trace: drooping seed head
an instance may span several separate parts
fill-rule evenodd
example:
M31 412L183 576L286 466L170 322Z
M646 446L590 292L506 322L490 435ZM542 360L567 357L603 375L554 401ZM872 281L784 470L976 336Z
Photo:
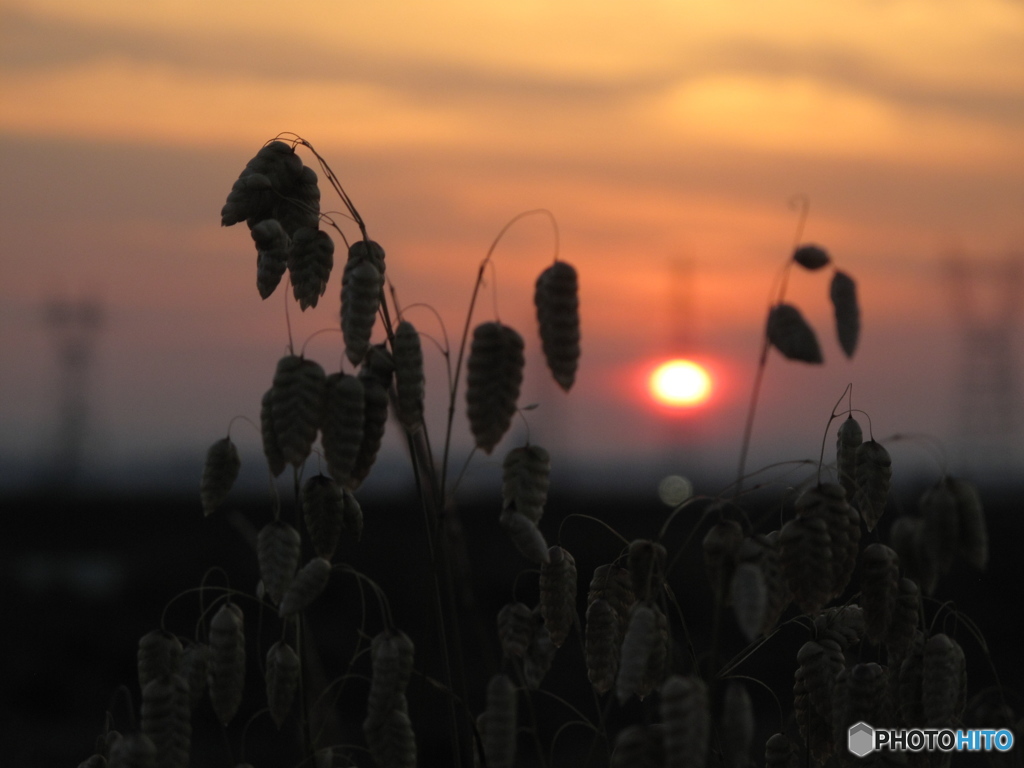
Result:
M518 705L516 688L506 674L497 674L489 681L487 689L483 744L487 765L491 768L512 768L515 762L517 731L517 715Z
M369 258L349 258L343 272L341 298L341 324L347 357L354 366L361 363L370 346L370 340L380 304L384 280L383 275Z
M384 435L388 414L388 386L368 363L371 359L390 360L390 355L382 355L368 354L358 377L363 387L363 430L358 452L346 485L351 491L355 491L368 475L377 457Z
M837 459L837 471L839 482L845 490L848 499L854 499L857 487L856 460L857 449L863 441L863 433L859 424L850 414L838 429L836 445ZM873 531L873 525L867 529Z
M746 768L750 761L750 749L753 738L755 722L752 702L750 696L742 682L733 680L726 685L723 698L719 732L728 735L721 743L724 768Z
M833 305L837 334L841 347L848 358L853 356L859 339L860 327L860 312L857 297L855 281L845 273L837 270L834 275L830 285L830 298Z
M782 303L772 307L769 314L766 333L771 344L789 359L815 364L823 363L823 357L814 332L795 306Z
M883 513L891 484L892 464L888 451L879 443L873 440L864 441L856 450L856 477L858 492L854 499L854 506L858 508L868 530L874 529Z
M866 547L861 555L861 603L864 613L866 633L871 642L880 643L888 636L892 623L899 590L899 558L896 552L888 546L877 542Z
M215 713L222 724L226 726L235 715L241 702L244 687L246 658L243 613L236 603L224 603L210 622L209 641L210 653L207 678L209 697Z
M142 732L151 740L156 749L156 768L188 768L192 732L188 682L179 674L170 674L151 679L143 690L140 716Z
M296 467L300 467L308 456L324 418L326 387L326 376L321 366L314 361L295 355L286 355L278 363L273 382L271 401L271 416L273 424L273 433L284 459Z
M497 616L497 626L500 645L505 656L512 657L524 657L534 631L533 611L526 604L519 602L510 602L503 606Z
M327 376L324 419L321 430L321 443L331 476L341 485L349 485L363 439L365 416L365 395L363 382L360 378L339 372Z
M287 260L294 296L303 311L307 308L316 306L320 297L324 294L333 265L334 242L328 233L315 227L300 227L293 234Z
M527 688L531 690L538 689L547 673L550 669L558 648L553 643L548 628L536 609L533 613L533 630L530 637L530 641L523 657L523 677Z
M921 695L922 709L926 727L945 728L952 726L957 712L957 703L960 695L962 668L962 652L954 639L943 633L939 633L928 638L924 645L922 661Z
M606 692L615 684L618 671L622 636L622 622L617 612L607 600L598 598L590 602L586 615L585 637L586 663L589 681L600 695Z
M699 677L691 676L671 675L660 686L659 714L664 727L663 741L667 768L682 768L701 767L705 765L711 728L709 699L706 685Z
M522 555L533 562L539 564L543 564L549 561L548 545L543 535L534 522L521 513L509 510L505 510L500 516L499 521L501 526L509 536L513 543Z
M323 591L329 580L331 569L331 562L321 557L314 557L300 570L295 575L280 601L279 608L279 617L285 618L299 613L311 604Z
M372 240L368 241L360 240L355 242L350 246L348 254L348 261L360 258L369 260L383 276L386 270L385 253L383 248L376 242Z
M710 528L702 542L705 569L715 598L723 604L728 604L729 598L728 590L736 564L736 558L743 539L742 525L733 520L721 520Z
M257 288L262 299L266 299L274 292L288 266L288 259L291 248L291 239L277 219L266 219L259 222L251 229L250 233L257 250Z
M307 531L316 554L328 560L332 558L338 544L344 525L344 497L342 488L329 476L318 474L309 478L303 485L300 497Z
M798 264L808 270L814 271L820 269L829 264L831 260L826 250L820 246L812 244L805 244L796 248L793 254L793 260Z
M651 605L639 603L632 610L626 633L622 641L618 674L616 678L616 694L620 705L624 705L633 694L644 695L644 680L651 656L660 640L657 617Z
M665 547L661 543L643 539L637 539L629 544L627 559L627 565L630 572L631 581L638 600L658 599L660 595L664 582L667 554Z
M176 636L163 630L153 630L139 639L137 658L138 675L140 690L144 690L146 686L150 681L159 677L165 677L179 673L182 653L182 645Z
M278 728L281 728L291 709L298 688L300 673L300 660L297 654L286 642L279 640L269 649L266 659L266 696L271 716Z
M204 643L194 643L187 646L182 652L180 666L180 674L188 681L190 698L190 707L193 711L206 692L208 668L211 651L209 646Z
M801 610L812 615L818 613L833 593L833 551L826 521L820 517L797 516L784 525L780 533L780 564L783 575L794 598Z
M263 527L257 536L257 551L260 574L266 593L275 605L280 604L294 577L299 563L301 551L301 536L293 527L281 520L275 520Z
M241 464L237 448L228 436L213 443L207 453L201 482L200 493L204 514L209 515L216 511L223 502L238 476Z
M550 484L550 456L547 450L537 445L532 444L511 449L503 461L503 482L502 487L503 509L516 511L526 516L535 523L539 523L542 516Z
M544 270L537 280L534 296L543 350L547 363L556 381L567 392L574 383L580 352L578 282L576 270L565 262L558 261Z
M525 362L522 337L513 329L498 322L486 322L475 327L467 368L467 410L471 431L479 448L489 454L510 427L512 418L516 411Z
M561 647L576 618L577 571L574 559L570 553L556 544L549 549L549 562L541 566L540 581L540 611L555 647Z
M597 600L606 600L611 606L619 620L620 635L625 633L631 611L636 600L629 571L613 564L609 564L596 567L589 586L588 599L588 606Z
M422 426L424 410L425 383L423 365L423 356L419 334L410 322L402 320L395 329L393 347L398 418L410 433L417 430Z

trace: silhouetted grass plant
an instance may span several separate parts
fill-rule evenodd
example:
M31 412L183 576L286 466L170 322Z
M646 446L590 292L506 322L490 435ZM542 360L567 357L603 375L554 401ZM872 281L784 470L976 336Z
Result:
M293 743L293 766L414 766L418 739L408 700L410 680L421 679L417 694L445 710L452 766L584 765L746 768L759 755L772 768L855 764L846 747L846 728L862 720L879 727L959 727L969 700L965 640L987 657L986 642L967 617L933 597L939 577L959 558L984 569L988 556L984 515L974 486L944 473L920 500L920 514L900 516L886 545L876 526L889 504L891 461L884 445L863 435L848 387L827 422L839 420L834 463L822 455L808 478L784 489L770 517L754 520L745 505L746 461L762 379L772 350L791 360L820 365L823 357L816 333L784 295L791 270L832 270L829 292L839 344L848 357L856 350L861 322L855 284L822 247L801 242L808 207L803 203L796 242L772 293L735 483L718 495L679 499L659 529L630 542L598 519L577 512L565 518L604 528L604 562L594 569L584 598L571 542L544 523L552 461L547 449L529 442L507 449L494 520L523 558L524 572L508 575L511 598L492 621L501 667L482 671L487 690L469 690L460 646L465 616L458 607L454 546L445 515L451 508L453 427L461 390L476 450L489 454L501 445L518 412L525 337L497 318L473 325L476 301L495 248L510 227L527 215L547 216L555 232L554 260L540 273L534 293L540 341L551 375L566 392L573 388L581 352L577 271L560 257L555 219L544 209L517 215L501 230L480 266L458 346L439 345L448 367L447 414L438 457L425 418L422 338L394 298L387 258L326 161L304 139L288 134L267 143L243 169L221 213L224 226L246 222L257 250L257 292L265 300L284 282L301 310L314 309L330 284L337 238L345 244L340 320L346 369L330 373L293 346L278 362L260 406L260 433L270 476L290 472L293 497L271 501L273 519L259 531L255 555L262 579L254 595L222 584L214 571L199 589L201 612L194 627L160 628L141 638L138 653L141 697L139 723L108 723L87 766L184 768L189 763L191 723L198 702L206 696L241 762L264 765L243 746L252 729L276 730ZM372 577L338 558L341 537L362 538L364 517L356 493L373 468L385 429L403 431L417 484L430 571L425 575L435 638L415 634ZM353 579L363 603L336 607L349 617L354 649L347 666L319 677L308 667L309 610L336 579ZM240 471L240 454L229 435L212 443L199 492L205 515L217 515ZM702 556L713 612L697 615L677 599L682 559ZM362 738L330 744L318 719L341 695L358 701ZM792 670L792 692L772 689L744 670L754 656ZM242 712L246 670L256 663L266 683L265 708ZM583 695L545 690L547 672L556 664L574 665ZM1015 719L1001 688L979 693L997 728ZM418 667L415 647L432 643L440 650L438 674ZM321 175L344 207L343 214L324 214L319 203ZM263 657L253 622L276 624L280 636ZM766 744L755 744L755 710L775 711ZM946 764L948 755L916 753L892 757L907 764ZM516 600L516 584L536 580L536 605ZM570 731L587 734L571 755L560 744ZM683 544L670 551L668 533L687 525ZM539 721L539 712L562 712L560 722ZM320 173L303 163L297 150L309 152Z

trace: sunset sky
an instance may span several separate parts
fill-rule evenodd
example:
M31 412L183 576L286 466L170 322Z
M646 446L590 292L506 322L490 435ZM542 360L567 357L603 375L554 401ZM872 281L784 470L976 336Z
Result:
M521 403L540 403L528 416L532 439L571 461L621 469L624 483L636 465L693 475L735 467L772 282L790 253L798 217L789 201L802 194L811 204L803 240L822 244L857 282L864 316L860 349L850 362L836 342L827 296L829 272L792 274L788 295L817 330L826 362L818 368L770 357L749 465L816 457L831 409L849 382L878 439L897 433L931 434L957 466L963 304L954 302L942 268L953 251L982 266L1024 250L1024 4L1018 0L810 0L475 2L236 1L6 0L0 8L0 324L0 479L50 460L60 397L55 346L41 315L47 300L93 297L105 307L89 383L89 466L114 476L137 464L202 453L237 414L253 418L287 340L281 289L264 303L256 292L254 248L245 227L220 228L219 211L237 175L264 142L287 130L307 138L332 166L388 257L388 273L403 304L430 303L457 341L478 265L501 227L520 211L545 207L557 217L562 257L579 269L584 347L576 385L567 397L550 381L539 355L531 285L553 256L552 227L541 215L523 220L500 245L474 320L502 319L526 337L528 365ZM658 360L674 351L707 363L717 386L710 399L685 417L667 416L644 391L643 381ZM341 244L334 275L317 310L289 309L296 342L338 322ZM930 438L892 445L894 459L937 467ZM321 333L306 348L329 371L337 369L341 337ZM428 400L441 410L445 384L440 357L428 342ZM245 456L259 457L257 434L239 421L231 429ZM426 334L442 337L429 310L412 308L407 316ZM525 435L521 422L483 465L494 464ZM979 291L977 304L990 312L1001 296ZM342 207L324 187L324 211Z

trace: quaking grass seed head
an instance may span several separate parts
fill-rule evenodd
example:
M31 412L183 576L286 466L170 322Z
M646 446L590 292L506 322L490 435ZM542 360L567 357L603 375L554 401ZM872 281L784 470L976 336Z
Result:
M571 554L556 544L549 549L549 562L541 566L540 581L540 610L551 636L551 640L555 647L561 647L576 619L577 571L575 561Z
M513 543L522 555L533 562L542 565L549 562L548 544L536 524L523 514L506 509L500 516L499 521L501 526L506 532Z
M859 510L866 526L869 531L873 531L884 511L891 483L892 473L892 462L888 451L879 443L872 439L861 443L856 450L856 468L855 472L858 490L853 503Z
M139 639L137 657L139 686L142 691L151 680L161 677L177 674L180 670L181 659L183 650L181 643L175 635L163 630L153 630Z
M533 631L523 659L523 676L527 689L534 690L539 688L544 678L551 667L557 648L552 641L548 627L543 621L536 609L533 613Z
M208 516L218 509L230 491L239 474L241 463L237 448L228 436L212 444L207 453L200 489L200 493L204 514Z
M485 322L475 327L467 367L467 410L471 431L479 448L489 454L508 430L517 408L525 361L522 337L512 328L497 322Z
M333 478L322 474L318 474L310 477L303 485L300 499L307 531L316 554L329 560L332 558L344 527L343 511L344 505L343 491Z
M321 429L321 443L328 466L328 470L335 481L344 486L349 484L358 458L364 434L365 412L365 394L363 382L359 377L338 372L327 376L324 419Z
M386 378L382 372L391 358L386 352L376 353L377 347L371 347L358 374L363 386L363 424L362 439L346 485L351 491L355 491L368 475L375 462L384 436L388 415L388 388L390 384L390 373Z
M899 591L899 558L896 552L888 546L876 542L865 548L861 555L861 603L864 614L866 634L873 643L880 643L888 636L893 619Z
M705 568L715 599L728 605L729 597L729 586L732 580L732 573L735 568L737 555L743 540L742 526L734 520L721 520L710 527L702 542Z
M143 690L140 712L141 730L152 740L158 755L158 768L188 768L192 732L188 682L177 673L158 677L150 681Z
M551 465L549 452L540 446L532 444L511 449L503 461L503 482L502 487L503 509L516 511L526 516L536 524L540 522L545 506L550 485L550 473Z
M299 683L300 667L300 660L296 652L286 642L279 640L269 649L266 659L266 697L271 716L278 729L282 727L292 707Z
M378 270L382 275L386 272L385 252L383 248L376 242L372 240L367 241L363 240L355 241L350 247L348 254L348 261L359 259L365 259L371 262Z
M852 357L856 349L860 332L860 313L856 290L856 283L850 276L843 272L836 270L830 285L830 298L833 305L837 334L841 347L848 358Z
M398 418L405 428L412 432L417 430L422 426L424 411L425 385L423 356L419 334L410 322L402 320L395 329L393 347L394 355Z
M544 270L536 282L534 299L536 307L543 350L548 366L558 384L567 392L574 384L580 353L578 282L576 270L566 262L557 261Z
M244 624L242 609L236 603L224 603L210 622L209 646L210 652L207 683L210 700L219 721L225 726L233 719L241 703L244 687L246 664Z
M492 768L512 768L515 762L518 721L517 715L518 707L516 688L509 677L503 674L497 674L492 677L487 685L485 719L486 724L483 747L488 766Z
M845 490L848 499L854 499L857 487L856 460L857 449L863 441L863 435L861 427L854 417L850 414L840 426L837 433L836 449L837 457L837 471L839 482Z
M631 612L629 623L621 647L619 667L616 679L616 696L621 706L633 695L645 696L645 679L651 657L660 641L657 615L652 606L644 603L637 603Z
M751 698L744 684L737 680L731 680L725 687L719 724L720 733L728 734L728 738L723 739L721 745L724 768L746 768L750 761L750 751L755 729L755 717Z
M633 587L639 600L657 599L660 594L664 582L667 554L665 547L660 543L645 539L637 539L630 543L628 550L627 561Z
M672 674L661 684L658 711L664 730L664 745L668 768L701 767L705 765L711 729L710 706L707 686L700 677Z
M333 265L334 242L328 233L313 227L300 227L294 233L288 253L287 266L290 273L294 297L299 303L301 310L316 306L320 297L324 294Z
M331 562L322 557L314 557L296 573L280 601L279 608L279 616L283 619L294 615L304 610L318 598L325 588L329 580L331 569Z
M280 519L269 523L260 530L257 539L257 553L260 573L266 593L275 605L280 604L295 575L301 555L301 535L291 526Z
M810 326L795 306L782 303L772 307L769 314L766 333L771 344L788 359L814 364L822 364L823 358L816 336Z
M623 623L615 609L607 600L599 598L591 601L586 612L585 639L586 663L588 678L599 695L607 692L615 683L618 671L623 628Z
M833 548L826 521L820 517L797 516L786 523L780 531L780 566L790 591L801 610L812 615L817 614L828 601L834 590L833 573Z
M353 365L359 365L369 350L371 337L380 303L384 280L383 275L371 260L366 258L350 258L346 264L343 272L341 298L341 325L345 346L346 356Z
M798 264L804 268L812 271L820 269L829 264L831 260L826 250L820 246L812 244L805 244L796 248L793 254L793 260Z
M272 432L284 460L296 467L301 466L310 453L324 417L326 390L326 376L321 366L316 362L297 355L287 355L279 360L273 381L271 405Z
M291 238L277 219L265 219L254 226L250 232L257 250L257 287L261 298L265 300L274 292L288 266L288 259L291 248Z
M533 611L526 604L519 602L510 602L503 606L497 614L497 627L500 644L504 655L510 657L523 657L529 645L534 629Z

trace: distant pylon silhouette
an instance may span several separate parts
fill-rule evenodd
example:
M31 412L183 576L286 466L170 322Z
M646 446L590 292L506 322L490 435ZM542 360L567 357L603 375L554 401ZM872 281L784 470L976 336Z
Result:
M960 333L960 351L957 413L958 451L960 462L979 471L1007 470L1019 465L1024 456L1021 449L1023 394L1016 345L1024 312L1024 259L1021 254L1011 254L999 261L971 259L961 252L953 252L946 260L947 280L953 311Z
M86 438L88 431L88 397L90 372L97 338L103 322L103 311L99 302L91 299L71 300L57 297L48 302L44 311L44 320L56 344L59 370L59 394L56 431L49 455L51 463L46 473L48 482L66 486L75 485L80 478L84 462Z

